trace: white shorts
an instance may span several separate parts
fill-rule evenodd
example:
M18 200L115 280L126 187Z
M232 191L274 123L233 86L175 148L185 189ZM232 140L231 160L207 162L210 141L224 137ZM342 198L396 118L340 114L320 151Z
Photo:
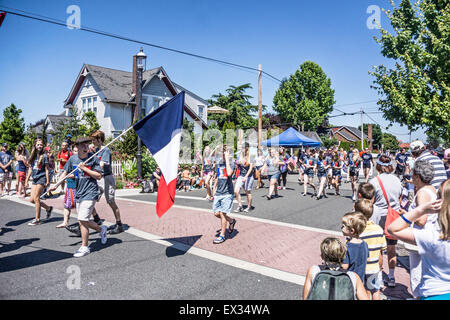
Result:
M81 202L76 202L76 206L78 218L79 221L90 221L91 219L91 215L95 205L96 201L94 200L85 200Z
M0 173L0 183L3 183L3 181L7 182L12 180L12 172L7 172L9 173Z
M99 201L101 196L104 193L106 202L109 203L113 202L115 198L115 179L113 175L107 175L109 176L104 176L100 181L99 179L98 183L100 194Z

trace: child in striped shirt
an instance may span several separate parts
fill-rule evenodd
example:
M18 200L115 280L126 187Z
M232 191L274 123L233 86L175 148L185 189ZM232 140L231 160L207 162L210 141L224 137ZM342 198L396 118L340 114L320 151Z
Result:
M359 199L355 204L355 211L360 212L366 217L367 221L366 227L360 235L360 239L366 242L369 248L369 255L366 266L364 283L366 288L372 295L372 300L380 300L380 290L383 284L382 275L382 256L383 252L387 247L386 239L384 235L384 231L381 227L370 220L373 213L373 204L371 200L365 199Z

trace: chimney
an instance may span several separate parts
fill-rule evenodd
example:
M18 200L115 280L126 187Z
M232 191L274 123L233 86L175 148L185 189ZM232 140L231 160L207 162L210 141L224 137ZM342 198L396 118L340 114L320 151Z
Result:
M368 124L368 131L369 145L370 143L369 148L369 149L372 153L373 149L373 146L372 141L373 143L372 134L372 124Z

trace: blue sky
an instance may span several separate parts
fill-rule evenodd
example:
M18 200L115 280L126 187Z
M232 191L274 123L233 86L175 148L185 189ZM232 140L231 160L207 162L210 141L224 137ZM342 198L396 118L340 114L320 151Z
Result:
M377 111L376 102L342 106L346 104L378 100L377 92L369 87L374 79L368 74L374 65L391 63L380 54L380 47L373 38L379 34L379 30L367 28L366 22L370 15L366 11L371 4L384 8L391 8L388 0L307 1L301 0L278 1L234 0L223 1L201 0L145 1L141 0L89 1L62 0L20 1L0 0L0 5L15 8L66 21L69 16L65 11L69 5L78 5L81 10L81 25L143 41L256 68L262 63L262 69L280 79L290 76L305 61L310 60L319 64L331 79L337 108L349 112L357 111L362 107L368 111ZM9 15L0 28L0 110L13 103L22 109L27 124L43 118L48 114L60 114L63 110L63 104L83 64L87 63L112 68L131 71L133 55L139 51L141 45ZM219 92L224 93L229 86L250 83L254 88L247 93L254 97L252 102L257 104L258 76L254 73L150 47L144 46L148 68L163 66L171 79L206 99ZM275 81L264 77L262 84L263 103L271 109L274 95L280 84ZM332 118L332 124L358 126L361 122L360 115ZM407 128L395 124L388 130L404 141L409 140ZM369 115L384 127L389 123L379 114ZM412 133L412 139L426 137L421 130ZM387 17L382 13L381 23L384 28L389 28ZM374 122L366 117L364 122Z

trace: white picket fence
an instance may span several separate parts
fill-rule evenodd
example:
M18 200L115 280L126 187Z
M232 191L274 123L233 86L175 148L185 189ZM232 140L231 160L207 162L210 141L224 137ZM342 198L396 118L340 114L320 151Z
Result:
M123 177L123 171L122 166L120 161L112 161L111 167L112 169L113 175L116 177L121 176L119 177Z

